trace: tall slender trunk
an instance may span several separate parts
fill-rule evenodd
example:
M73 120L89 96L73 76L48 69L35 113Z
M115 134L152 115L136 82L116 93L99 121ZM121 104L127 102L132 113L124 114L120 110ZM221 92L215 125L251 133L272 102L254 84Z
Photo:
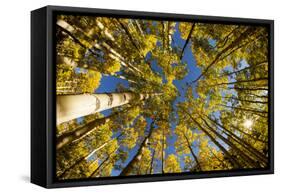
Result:
M216 161L219 161L222 165L224 169L227 168L227 167L224 162L224 161L219 158L218 157L209 146L207 146L212 155L218 160Z
M116 137L112 139L110 139L108 140L97 148L95 149L89 154L88 155L85 159L86 160L90 159L96 152L100 150L106 146L111 142L115 140L118 140L123 134L122 133L120 134Z
M253 135L248 133L247 133L239 128L239 127L232 125L231 124L231 128L235 129L234 130L238 131L242 134L249 137L254 140L257 141L267 144L269 142L264 140L263 140L259 138L253 137Z
M242 166L238 160L237 160L215 139L199 122L190 115L192 114L187 113L189 116L202 131L208 136L211 140L225 155L233 166L233 167L237 169L241 169L242 167Z
M76 29L69 24L63 20L58 20L57 23L56 23L59 28L69 36L77 43L86 50L87 50L96 57L97 55L94 51L83 43L75 36L77 32Z
M114 24L116 28L120 29L120 30L125 32L127 37L128 37L130 42L133 46L134 47L136 48L138 52L136 53L143 59L145 59L145 55L144 57L141 53L142 47L138 41L137 42L134 40L132 35L127 27L118 19L114 19L113 25ZM136 30L134 24L132 23L138 21L136 20L132 20L129 22L133 25L134 29L135 30ZM119 46L121 45L116 45L118 48L122 50L123 48ZM144 36L143 31L141 35L144 39ZM138 22L137 22L138 24L140 23ZM120 27L121 25L121 29Z
M138 160L139 157L141 156L143 148L146 146L146 143L150 138L152 134L154 128L153 127L154 121L152 121L150 125L150 128L148 133L141 143L139 147L139 148L134 156L124 169L123 169L119 175L120 176L124 176L129 174L129 173L132 169L134 165Z
M110 139L108 140L97 148L96 148L90 153L85 154L75 162L66 169L64 171L60 176L59 174L59 177L63 177L66 173L77 165L81 163L81 162L85 160L85 161L89 159L91 157L97 152L103 148L107 145L112 141L116 139L118 140L122 135L123 134L121 134L116 137L112 139ZM94 162L98 160L97 158Z
M140 73L142 72L137 68L129 63L125 62L125 59L116 51L112 48L105 42L104 42L101 44L99 44L91 38L86 35L83 30L79 29L76 28L67 23L66 21L62 20L58 20L57 22L57 26L59 27L72 38L76 42L81 46L87 50L96 57L97 55L92 48L90 48L84 44L76 37L78 32L90 45L91 45L96 49L98 50L105 49L109 52L110 52L109 56L111 59L118 60L121 64L122 65L129 68L132 72L136 71Z
M236 101L245 102L257 104L267 104L269 103L265 101L261 101L249 100L244 100L239 98L229 97L223 97L221 98L227 99L238 100Z
M59 176L58 174L58 178L60 178L64 177L67 172L75 166L79 164L83 161L85 156L82 157L76 161L62 172Z
M137 72L142 75L143 74L141 70L130 63L125 61L125 58L115 50L109 45L107 43L103 42L103 43L99 45L100 44L95 44L98 45L98 49L99 48L103 47L104 48L112 54L109 54L109 57L120 62L121 65L129 68L134 72Z
M142 170L143 166L141 162L140 164L139 162L138 167L136 171L137 174L140 175L142 174ZM144 173L146 172L145 170Z
M139 31L142 37L144 37L144 33L140 24L138 20L133 20L135 23L137 27L137 28Z
M153 167L154 161L155 151L154 149L151 157L150 168L149 174L152 174L153 172Z
M185 49L190 41L190 40L192 36L193 31L195 26L195 23L193 23L190 30L187 38L184 45L180 56L180 60L182 60L184 53Z
M256 158L257 159L261 161L265 164L267 163L267 158L260 152L248 143L228 129L220 124L216 121L212 119L208 116L204 116L209 120L222 129L221 131L227 135L231 138L236 142L246 149L249 153L255 156Z
M141 94L137 94L130 92L125 92L123 93L116 93L92 94L70 95L61 95L57 96L56 102L57 114L57 125L61 124L61 123L69 121L73 119L92 114L116 107L121 106L127 104L132 101L146 99L151 95L145 94L147 95Z
M72 68L76 68L78 65L74 60L68 57L62 56L58 56L57 59L57 64L66 64L72 67Z
M182 133L184 136L188 145L188 147L193 157L196 162L197 166L201 172L202 169L198 159L192 148L187 136L186 135L183 131Z
M232 87L228 86L227 87L226 89L223 85L218 85L217 88L225 89L230 90L246 91L268 91L268 89L267 85L264 85L264 87L251 87L253 88L245 87L240 87L236 86ZM259 97L259 96L249 93L248 95L253 95ZM264 97L266 96L261 96Z
M107 161L109 161L109 160L112 155L113 154L117 151L119 147L115 148L117 149L113 149L115 150L113 151L107 155L107 156L98 167L99 168L97 168L93 171L89 177L95 177L93 176L97 173L95 172L98 172Z
M115 38L111 35L113 34L109 33L108 29L104 26L102 22L96 19L97 20L95 20L98 27L102 32L105 36L107 38L113 42L115 41Z
M88 123L79 127L73 131L66 133L63 134L57 138L56 145L56 149L58 150L71 143L76 142L83 138L96 129L100 126L103 125L116 117L121 113L117 112L116 112L107 117L105 117L91 121ZM125 114L129 109L133 108L131 107L124 111Z
M240 28L240 26L236 26L233 30L230 31L232 32L230 32L223 38L222 42L217 42L219 43L215 46L218 48L223 48L226 44L228 41L230 37L234 32L236 30Z
M245 163L249 165L251 167L257 167L257 168L261 167L259 163L256 163L258 162L252 159L252 158L247 155L242 151L234 144L227 139L211 127L207 121L205 119L201 118L205 124L210 130L213 133L228 145L239 154L239 156L243 159Z
M162 175L164 172L164 143L165 145L164 138L164 127L162 130L162 143L161 150L162 148L161 152L162 158L162 163L161 161L162 166L160 167L162 167L161 171L162 169Z
M170 21L168 21L167 28L167 38L168 36L167 41L167 47L171 52L172 48L172 39L173 31L173 27Z
M246 95L252 96L258 98L264 99L268 99L268 95L257 95L255 94L249 93Z
M248 80L239 80L231 82L224 82L211 85L204 85L204 87L213 87L223 85L228 85L242 83L254 82L259 81L266 81L269 79L266 77L262 77L260 78Z
M136 48L139 53L141 53L140 50L140 49L134 40L132 36L126 26L118 19L116 19L116 20L125 32L133 46Z
M192 83L198 82L197 81L202 78L201 77L205 75L212 66L218 62L223 54L234 48L239 45L242 41L248 38L248 36L249 36L254 33L256 29L253 27L248 27L240 36L225 48L217 54L213 61L203 70L202 69L202 73L194 80L193 79Z
M136 85L137 82L130 79L128 79L125 77L121 75L113 74L102 74L105 76L110 76L125 80L131 83L135 83Z
M264 64L268 64L268 62L267 61L263 61L263 62L253 65L252 65L248 67L246 67L242 69L235 71L223 74L222 76L229 76L235 74L237 74L246 70L251 69Z
M235 86L233 87L228 87L228 89L233 89L241 91L268 91L268 88L253 88L239 87Z
M164 21L161 21L162 29L162 46L164 51L166 47L165 41L166 43L165 38L165 25Z
M61 63L71 66L73 68L79 67L79 66L75 61L68 57L65 57L59 56L57 60L57 63ZM125 80L132 83L136 83L135 81L128 79L125 77L121 75L118 75L114 73L109 74L103 73L102 74L102 75L107 76L111 76ZM92 67L94 66L88 65L89 69L93 69L95 71L99 70L95 67L95 68Z
M58 175L59 180L60 179L64 179L62 178L65 177L66 174L77 165L78 165L83 161L86 159L83 157L81 157L81 158L71 165L71 166L64 170L62 174ZM95 162L99 159L97 159L93 162Z
M259 113L264 114L268 114L268 112L266 111L257 110L253 109L249 109L237 107L229 106L221 104L217 104L220 106L227 107L228 108L235 109L248 112Z

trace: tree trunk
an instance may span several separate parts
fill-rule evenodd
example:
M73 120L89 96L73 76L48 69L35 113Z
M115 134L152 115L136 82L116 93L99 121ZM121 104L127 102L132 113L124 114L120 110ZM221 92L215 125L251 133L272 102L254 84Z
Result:
M247 87L240 87L236 86L232 87L227 86L227 88L223 87L220 85L218 85L217 88L225 89L229 90L233 90L246 91L268 91L268 88L265 88L268 86L264 87L255 87L251 88ZM249 95L253 95L254 97L254 94L248 93L247 93ZM260 96L255 95L258 97ZM261 96L264 97L266 96Z
M103 48L110 52L109 57L115 60L118 60L121 64L121 65L125 66L129 68L134 72L135 71L141 72L140 70L129 63L127 63L124 61L124 57L123 57L106 43L104 41L101 45L94 41L83 32L83 30L75 28L63 20L58 20L57 22L57 26L58 26L66 33L76 42L81 46L87 50L96 57L97 55L92 49L88 47L84 44L76 37L78 32L82 35L84 39L88 41L88 43L94 47L96 49L100 50Z
M95 20L98 27L102 32L105 36L106 37L113 42L115 41L114 36L113 38L112 34L109 33L107 28L104 26L102 22L96 19L97 20Z
M161 162L162 166L160 167L162 167L161 171L162 169L162 174L164 174L164 143L165 145L164 138L164 128L162 128L162 147L161 145L162 153L161 151L162 159L162 164Z
M268 95L260 95L262 96L250 93L246 94L257 98L266 99L268 99Z
M164 21L161 22L162 28L162 46L165 51L166 46L165 33L165 25Z
M247 150L248 152L256 157L256 159L261 160L266 166L267 161L267 158L261 153L253 147L248 143L239 137L231 131L229 130L225 127L221 125L216 121L207 116L205 117L216 125L223 129L222 132L229 136L230 137L239 144Z
M135 23L137 27L137 28L139 31L142 37L144 37L144 33L140 24L138 20L133 20Z
M245 135L256 141L258 141L266 144L269 142L255 137L252 136L254 135L244 132L243 130L239 129L239 127L232 125L230 127L237 131L238 131L244 135Z
M263 62L253 65L252 65L248 67L246 67L242 69L235 71L223 74L222 76L229 76L235 74L237 74L246 70L259 66L264 64L268 64L268 62L267 61L263 61Z
M235 169L241 169L242 167L240 163L218 142L205 128L203 128L201 124L196 120L188 113L187 113L189 116L202 131L208 136L211 140L227 157Z
M123 134L119 134L118 136L112 139L110 139L108 140L97 148L95 149L89 154L87 155L89 156L85 157L85 160L91 159L89 158L91 157L98 151L103 148L107 145L114 140L118 140L122 135Z
M71 66L72 68L76 68L78 65L74 60L68 57L58 56L57 59L57 64L65 64Z
M120 112L116 112L110 115L110 116L97 119L93 120L86 124L79 127L73 131L65 133L58 137L56 142L56 149L58 150L67 145L71 143L77 142L85 137L90 133L96 129L100 126L103 125L116 117L120 114ZM125 113L134 107L129 107L129 108L123 111L121 112L125 114L127 114Z
M145 94L147 95L141 94L137 94L130 92L125 92L123 93L116 93L92 94L70 95L61 95L57 96L56 102L57 118L57 125L61 124L61 123L69 121L73 119L92 114L116 107L121 106L127 104L132 101L146 99L151 95Z
M118 19L116 19L116 20L125 32L133 46L136 48L139 53L141 53L140 50L140 49L136 43L135 42L132 36L126 26Z
M239 45L241 42L254 32L255 32L255 28L253 27L248 27L240 36L225 48L220 52L216 55L215 59L203 70L202 69L202 73L191 83L194 83L199 80L202 76L204 76L213 65L217 63L216 62L220 60L220 59L223 54Z
M149 131L147 135L143 140L140 145L138 150L134 156L124 169L123 169L119 175L120 176L124 176L128 175L131 170L132 170L133 166L138 159L141 155L142 153L142 149L146 146L146 142L150 139L151 136L153 131L153 127L154 121L152 121L150 125L150 127Z
M98 55L90 48L89 48L78 39L74 34L76 34L76 29L69 24L63 20L58 20L56 24L57 24L57 25L61 30L67 34L77 43L82 47L87 50L96 57Z
M112 73L114 74L102 74L105 76L110 76L125 80L131 83L133 83L137 84L137 82L132 80L128 79L125 77L121 75L119 75Z
M167 38L168 36L167 41L167 47L171 52L172 48L172 42L173 38L172 40L173 31L173 27L171 23L171 22L168 21L167 28Z
M266 111L256 110L252 109L248 109L237 107L229 106L221 104L217 104L220 106L227 107L228 108L235 109L243 111L255 113L268 114L268 112Z
M232 32L230 32L223 38L222 42L217 42L219 43L215 46L218 48L223 48L226 44L228 41L230 37L234 32L236 30L240 28L240 26L236 26L233 30L230 31Z
M251 167L257 167L257 168L261 167L259 163L256 162L258 161L255 161L250 157L247 155L242 151L234 144L227 139L211 127L205 119L201 118L207 127L218 137L228 145L239 154L239 156L243 159L245 163L249 165Z
M121 65L129 68L134 72L136 71L137 72L141 74L142 75L143 73L136 67L130 63L125 62L125 58L111 47L111 46L104 42L101 45L97 44L96 44L98 47L99 48L103 47L104 48L109 52L110 52L109 57L120 62Z
M212 148L211 148L208 146L207 146L212 155L218 160L216 161L218 161L222 164L223 168L227 168L227 167L224 162L223 160L219 159L215 153L213 152Z
M154 149L151 157L150 169L149 173L152 174L153 170L153 166L155 153L155 151Z
M184 135L184 136L187 142L188 146L189 149L193 157L196 162L199 169L201 172L202 169L198 159L194 152L188 139L188 138L184 132L181 133Z
M60 55L57 59L57 63L60 64L65 64L71 66L73 68L79 67L79 66L75 61L70 58L61 56ZM101 71L102 75L107 76L111 76L125 80L132 83L138 83L134 81L133 80L127 79L123 76L122 75L118 75L114 73L109 74L103 73ZM93 69L94 71L98 71L97 67L93 68L93 66L87 64L87 65L89 69ZM82 68L84 68L83 66Z
M180 60L182 60L184 53L184 51L190 40L195 26L195 23L193 23L190 30L187 38L184 45L180 56Z
M118 140L122 135L121 133L120 135L119 135L116 137L112 139L110 139L108 140L97 148L95 149L90 153L88 153L83 156L71 165L71 166L64 170L64 172L60 175L58 176L61 177L62 177L70 170L75 166L81 163L83 160L87 160L91 157L97 152L103 148L107 145L112 141L116 139ZM99 159L94 160L96 161Z
M233 89L243 91L268 91L268 88L251 88L241 87L233 86L235 87L230 87L227 89Z
M89 177L94 177L95 173L99 171L104 164L110 159L111 155L117 151L119 147L115 148L117 149L113 149L115 150L113 151L107 155L107 156L98 167L98 168L93 171Z
M229 97L221 97L225 99L229 99L236 100L241 102L245 102L257 104L268 104L268 102L264 101L260 101L248 100L244 100L239 98Z
M250 80L239 80L232 82L224 82L211 85L204 85L204 87L213 87L223 85L228 85L242 83L254 82L259 81L266 81L269 79L266 77L261 77L263 78L259 78Z
M57 177L60 178L60 179L64 177L67 173L77 165L79 165L83 160L84 162L85 158L87 155L83 157L82 157L76 161L66 169L63 171L64 172ZM93 162L95 162L99 159L97 159Z

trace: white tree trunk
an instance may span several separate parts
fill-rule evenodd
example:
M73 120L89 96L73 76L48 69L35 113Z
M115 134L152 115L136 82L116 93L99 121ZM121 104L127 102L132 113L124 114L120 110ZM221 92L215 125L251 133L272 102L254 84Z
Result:
M135 99L137 95L130 92L125 92L123 93L100 94L92 94L70 95L65 95L57 96L56 104L57 114L57 125L64 122L77 118L91 114L99 112L126 104ZM149 95L140 94L139 96L140 100L147 98Z
M130 79L128 79L125 77L121 75L117 75L117 74L112 73L110 74L103 74L103 76L111 76L125 80L131 83L135 83L136 85L137 82Z
M144 37L144 33L140 24L138 20L134 20L134 22L135 22L137 27L139 31L142 36L143 37Z
M172 37L175 26L173 25L176 25L172 22L168 22L167 26L168 32L168 40L167 45L168 43L167 48L170 50L172 50Z
M100 146L92 151L89 155L85 157L85 161L86 159L87 161L98 151L107 145L109 145L107 144L111 141L109 141L105 143Z
M58 56L57 59L57 64L65 64L71 66L73 68L79 67L78 66L78 64L72 59L68 57L60 56Z
M114 37L110 34L107 28L105 27L104 26L101 21L100 21L96 19L96 21L97 25L104 35L109 39L114 42L115 41Z
M124 57L121 55L107 44L108 43L102 42L102 44L101 45L96 42L91 40L89 43L95 48L101 50L102 50L102 48L106 49L110 54L109 53L109 57L120 62L123 66L130 68L132 72L136 71L142 75L142 72L136 67L130 63L126 63ZM82 36L89 38L85 33L83 30L74 28L74 27L67 23L66 21L62 20L58 20L56 24L63 28L75 36L77 31L80 31L78 32L84 35ZM93 48L90 48L84 45L87 49L91 50Z
M60 26L70 32L73 33L75 30L73 27L63 20L58 20L56 24Z

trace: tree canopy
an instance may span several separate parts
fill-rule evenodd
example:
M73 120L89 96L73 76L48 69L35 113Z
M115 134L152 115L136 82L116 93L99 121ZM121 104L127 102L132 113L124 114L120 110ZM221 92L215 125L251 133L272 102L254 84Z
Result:
M268 75L268 29L264 26L167 21L70 15L58 15L56 22L56 92L57 96L56 161L56 174L59 179L71 179L116 176L131 176L135 175L202 172L207 171L266 168L268 164Z

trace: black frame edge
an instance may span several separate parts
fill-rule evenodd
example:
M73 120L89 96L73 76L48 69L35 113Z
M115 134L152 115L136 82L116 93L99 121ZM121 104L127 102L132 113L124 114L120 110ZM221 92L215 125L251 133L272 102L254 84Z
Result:
M46 122L47 124L46 115L46 98L45 96L47 92L46 89L46 81L47 79L44 67L46 67L46 39L47 35L46 28L46 7L41 8L31 12L31 173L31 177L30 182L45 187L46 187L47 173L46 163L48 159L46 153Z
M180 13L158 12L141 11L129 10L104 9L102 8L94 8L78 7L66 6L49 5L45 6L51 11L55 11L72 12L80 12L86 14L93 14L93 13L97 14L117 16L126 17L132 17L132 16L144 18L148 18L152 19L157 18L176 20L188 21L189 20L201 20L205 22L214 22L219 23L223 22L232 23L238 23L245 24L243 23L250 24L248 23L263 24L268 24L273 23L274 20L270 19L262 19L248 18L232 17L203 15L187 14Z

